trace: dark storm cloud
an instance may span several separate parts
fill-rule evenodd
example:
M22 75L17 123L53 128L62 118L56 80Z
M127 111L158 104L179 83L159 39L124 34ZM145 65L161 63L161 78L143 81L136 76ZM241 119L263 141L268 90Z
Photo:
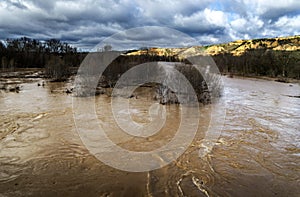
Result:
M125 32L121 32L110 37L106 39L95 48L103 48L103 46L107 44L111 45L115 49L119 50L130 49L135 49L143 47L185 47L199 45L199 42L195 39L184 33L170 28L158 26L147 26L141 27L131 29Z
M57 38L82 48L91 49L102 40L114 34L130 28L140 27L149 25L169 27L183 32L195 38L201 44L208 44L224 42L239 39L280 36L300 34L299 30L300 12L300 4L298 0L284 0L280 1L264 0L227 0L223 1L209 0L187 0L183 1L169 0L145 0L141 1L135 0L53 0L49 1L39 0L2 0L0 3L0 39L20 37L25 36L40 39L44 39ZM161 34L165 32L151 32L151 31L132 35L123 40L128 42L132 41L133 43L140 42L159 43L172 44L169 38L167 43ZM178 42L174 38L173 42Z
M16 1L11 0L7 0L6 5L7 8L11 8L14 7L22 9L27 9L27 7L19 0L14 0Z

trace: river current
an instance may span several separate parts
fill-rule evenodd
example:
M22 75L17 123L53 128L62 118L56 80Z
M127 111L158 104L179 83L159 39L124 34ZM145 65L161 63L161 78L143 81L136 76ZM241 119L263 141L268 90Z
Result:
M75 126L72 105L72 94L65 94L66 88L71 88L71 82L46 82L42 87L42 79L22 80L16 78L2 79L0 83L18 84L22 87L20 93L0 91L0 196L299 196L300 192L300 104L299 100L300 90L299 83L288 84L258 79L234 78L223 77L224 87L224 96L220 98L226 104L226 114L222 132L211 152L203 157L199 157L199 150L211 119L211 110L214 104L199 107L200 113L199 126L194 140L185 152L176 160L165 167L148 172L126 172L107 166L90 153L81 140ZM148 151L160 147L174 137L176 130L180 123L180 105L170 105L166 106L167 119L163 128L159 134L142 139L132 137L122 131L115 123L111 110L111 97L104 95L95 96L95 104L96 112L101 124L111 140L121 147L133 151ZM148 112L149 106L155 102L146 87L138 89L135 97L130 98L130 112L133 120L140 122L149 122Z

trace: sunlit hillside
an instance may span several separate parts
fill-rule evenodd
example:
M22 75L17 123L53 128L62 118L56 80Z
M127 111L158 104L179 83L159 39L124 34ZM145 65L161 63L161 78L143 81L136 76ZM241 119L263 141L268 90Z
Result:
M130 55L139 55L144 54L164 56L172 56L176 55L180 57L184 57L192 55L208 54L209 55L216 55L224 53L228 53L235 56L239 56L243 54L248 50L257 49L268 49L284 51L295 51L300 50L300 35L295 36L284 37L274 38L270 38L247 40L239 40L232 42L221 44L205 46L196 46L186 49L188 48L152 48L135 51L127 54Z

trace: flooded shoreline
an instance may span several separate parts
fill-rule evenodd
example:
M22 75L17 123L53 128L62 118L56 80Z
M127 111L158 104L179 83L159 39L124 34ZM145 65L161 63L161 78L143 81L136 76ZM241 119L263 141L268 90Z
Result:
M297 196L300 192L300 136L299 132L300 112L300 105L299 98L286 96L300 96L300 85L295 83L287 84L257 79L251 79L229 78L223 77L224 85L224 101L226 105L226 118L222 133L212 151L204 158L199 158L199 150L202 140L209 125L212 104L200 108L201 116L197 133L192 143L183 155L170 164L160 169L143 173L133 173L117 170L104 164L91 155L81 141L76 129L73 117L72 102L72 96L64 92L73 85L69 82L45 82L45 86L37 86L45 80L38 78L33 78L26 80L16 78L2 79L21 86L21 92L0 92L0 99L0 195L7 196L118 196ZM167 123L162 133L142 141L123 135L114 123L110 108L111 98L106 95L98 95L96 99L96 112L102 125L107 131L111 131L110 138L121 147L132 150L150 150L165 143L173 137L177 126L180 109L180 105L171 105L167 107ZM139 96L130 100L133 111L132 117L139 121L147 121L146 109L154 100Z

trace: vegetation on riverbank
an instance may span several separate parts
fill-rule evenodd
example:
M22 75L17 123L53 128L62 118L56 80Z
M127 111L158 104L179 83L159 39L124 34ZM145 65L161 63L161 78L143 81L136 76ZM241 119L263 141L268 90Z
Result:
M69 75L67 71L69 67L79 66L82 61L87 53L81 53L77 52L77 48L71 46L67 43L62 42L56 39L52 39L44 41L41 41L25 37L17 39L8 39L2 43L0 40L0 65L1 71L13 71L17 69L34 68L41 68L45 69L45 77L53 78L56 79L60 78L64 78Z

